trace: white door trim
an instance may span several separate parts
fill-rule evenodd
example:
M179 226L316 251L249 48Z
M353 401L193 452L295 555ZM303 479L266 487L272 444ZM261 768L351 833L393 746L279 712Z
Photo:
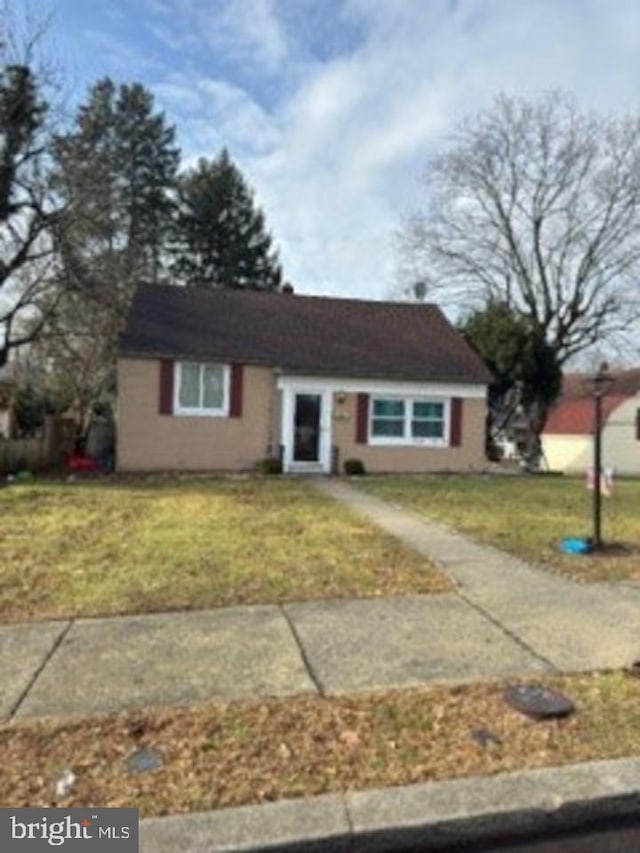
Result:
M314 472L331 473L331 444L332 440L331 419L332 391L326 388L310 387L304 384L287 384L283 389L283 399L281 433L283 452L283 471L288 472ZM294 428L295 402L297 394L308 394L320 397L319 454L319 462L296 462L293 457L294 449Z

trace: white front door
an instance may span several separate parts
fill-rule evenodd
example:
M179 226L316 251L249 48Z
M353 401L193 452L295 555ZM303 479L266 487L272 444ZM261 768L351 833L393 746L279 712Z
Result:
M283 404L283 425L284 467L286 471L316 471L329 472L331 463L331 393L324 390L298 388L286 388Z

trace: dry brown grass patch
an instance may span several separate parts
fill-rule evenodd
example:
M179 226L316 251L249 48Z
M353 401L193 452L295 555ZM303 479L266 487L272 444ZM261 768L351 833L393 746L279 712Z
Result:
M0 490L0 620L119 614L213 607L237 604L437 592L448 589L448 581L424 558L299 480L240 477L196 478L146 478L68 483L36 482Z
M483 684L387 692L343 698L299 698L203 705L191 708L124 713L74 722L20 722L0 727L0 806L51 806L56 802L52 794L54 782L66 768L72 768L79 778L70 796L58 804L65 806L137 806L143 815L196 811L338 791L403 784L640 754L640 679L621 672L545 678L544 685L563 691L575 701L578 712L563 720L536 723L510 709L502 699L503 684ZM154 747L166 760L162 769L136 774L128 773L125 758L142 746ZM473 740L472 731L486 728L502 742L484 747Z

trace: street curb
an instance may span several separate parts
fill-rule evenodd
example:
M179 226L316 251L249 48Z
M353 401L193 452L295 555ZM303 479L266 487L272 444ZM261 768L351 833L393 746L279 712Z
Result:
M541 839L601 826L614 820L620 826L633 823L640 839L640 757L611 761L596 761L573 765L385 789L330 795L194 814L144 819L140 825L140 853L282 853L392 853L419 849L421 853L454 849L459 845L521 843L533 837Z

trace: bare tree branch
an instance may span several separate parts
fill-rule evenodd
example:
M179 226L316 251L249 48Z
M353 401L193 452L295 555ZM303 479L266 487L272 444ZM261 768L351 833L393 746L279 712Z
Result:
M640 121L637 117L618 120L579 113L571 98L554 91L535 101L499 96L490 110L462 123L454 133L450 149L432 160L426 172L427 206L404 227L401 237L403 250L413 258L407 265L415 279L426 282L430 291L468 305L478 305L489 298L505 302L539 327L561 362L639 318L638 275L640 268Z
M49 106L44 95L51 81L46 64L41 60L40 44L49 22L30 14L28 6L19 20L5 1L0 17L0 366L7 360L9 351L34 339L42 331L42 306L49 287L54 249L52 235L52 226L55 220L55 208L48 186L47 161L48 132L46 122Z

